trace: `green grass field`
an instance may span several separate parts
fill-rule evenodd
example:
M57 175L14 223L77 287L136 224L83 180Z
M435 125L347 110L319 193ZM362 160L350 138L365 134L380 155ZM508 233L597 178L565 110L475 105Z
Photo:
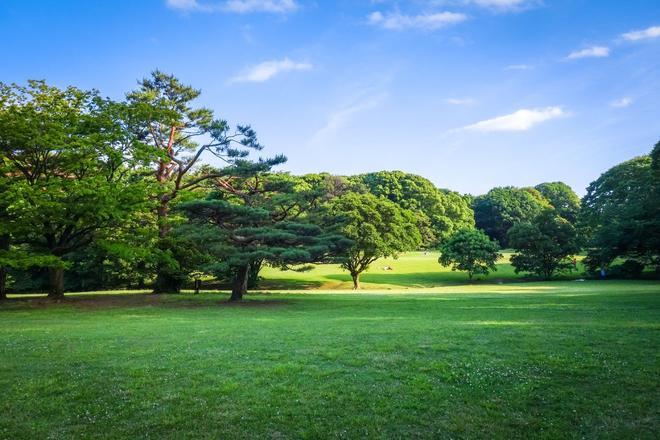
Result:
M157 296L140 293L72 295L62 303L51 303L42 298L25 297L0 304L0 439L62 438L504 438L657 438L660 422L660 283L649 281L560 281L540 283L449 285L420 292L315 294L308 292L251 295L244 304L228 305L225 294ZM430 275L418 284L434 282Z
M361 288L365 290L416 290L468 283L467 273L453 271L449 268L441 266L438 262L439 253L435 251L428 252L409 252L397 259L382 259L375 262L361 277ZM349 274L337 265L332 264L316 265L313 270L305 272L285 271L267 267L263 269L261 275L265 279L260 283L261 288L268 290L291 289L352 290L352 282ZM523 281L522 276L514 273L513 267L509 264L510 252L503 252L503 258L498 262L497 271L485 276L476 276L471 283L476 284L504 282ZM578 263L578 270L559 278L569 279L583 277L584 268ZM393 270L383 270L388 267Z

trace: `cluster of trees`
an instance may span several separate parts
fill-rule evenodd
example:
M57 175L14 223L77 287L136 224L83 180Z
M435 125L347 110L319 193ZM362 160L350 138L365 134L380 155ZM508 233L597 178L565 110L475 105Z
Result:
M659 229L658 145L651 154L616 166L591 185L582 203L570 187L560 182L540 184L534 188L496 188L477 198L438 188L422 177L392 170L345 177L326 174L293 175L273 169L287 160L283 155L254 158L263 148L250 125L232 126L209 109L194 105L201 92L157 70L121 100L104 99L97 91L53 87L42 81L30 81L26 86L0 84L0 298L4 298L7 288L33 290L47 287L50 297L61 298L65 290L117 287L152 287L156 293L179 292L185 283L205 273L232 285L232 299L239 300L259 279L259 271L266 265L293 270L308 270L311 263L336 262L351 274L355 288L359 288L359 277L376 259L418 249L442 249L440 262L468 272L469 277L493 271L502 246L516 249L512 262L518 271L548 276L571 267L570 257L586 246L590 268L607 266L624 257L628 271L641 271L645 266L658 265ZM219 166L208 166L206 159L212 157Z
M233 284L232 299L240 299L250 285L257 283L260 269L265 265L305 271L311 263L337 261L349 271L357 289L360 275L375 259L413 249L434 246L458 228L474 224L469 200L456 193L438 189L424 178L394 171L345 177L317 174L298 176L272 170L287 160L283 155L254 159L252 153L263 149L250 125L232 127L209 109L194 105L201 92L158 70L120 101L104 98L96 91L53 87L42 81L30 81L26 86L0 84L0 298L5 296L8 284L17 289L48 289L49 297L61 298L65 290L150 285L156 293L178 292L191 277L206 273ZM221 166L212 167L201 161L212 156Z

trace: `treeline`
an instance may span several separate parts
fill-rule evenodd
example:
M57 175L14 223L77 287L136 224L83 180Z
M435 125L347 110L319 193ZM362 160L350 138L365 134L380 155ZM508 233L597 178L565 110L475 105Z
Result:
M312 263L336 262L349 272L357 289L360 275L377 259L416 249L442 249L441 262L472 275L490 272L503 246L516 249L512 262L518 271L549 277L558 272L575 268L574 255L585 248L590 271L620 265L619 270L633 276L659 265L660 143L651 154L615 166L590 185L583 201L563 182L544 183L532 188L495 188L483 196L473 197L438 188L425 178L397 171L338 177L324 173L296 176L273 169L287 160L283 155L254 158L263 148L250 125L232 126L208 109L194 105L201 92L157 70L119 101L101 97L97 91L53 87L39 80L23 85L0 85L0 298L9 290L22 291L48 290L50 297L59 298L65 291L124 287L151 288L158 293L177 292L197 278L212 276L220 282L232 284L232 299L238 300L258 282L260 269L266 265L295 270L307 270ZM208 166L209 157L221 166Z

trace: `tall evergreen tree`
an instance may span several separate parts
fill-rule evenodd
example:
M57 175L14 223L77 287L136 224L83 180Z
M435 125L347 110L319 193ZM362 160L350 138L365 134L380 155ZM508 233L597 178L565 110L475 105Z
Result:
M251 150L261 150L262 146L257 141L256 134L249 125L239 125L233 130L225 120L215 118L213 111L207 108L194 106L194 102L202 92L184 84L173 76L157 70L152 73L150 77L142 80L138 89L128 94L128 100L133 110L133 118L131 127L143 141L158 151L158 158L155 162L155 177L159 187L157 191L158 205L156 209L159 235L162 248L166 247L171 227L169 218L172 201L183 191L193 189L206 180L219 176L216 172L199 173L193 178L188 178L205 153L212 155L229 165L233 165L240 160L244 165ZM166 292L179 291L180 281L171 277L164 263L159 266L155 292ZM283 156L278 156L269 162L268 166L286 161Z

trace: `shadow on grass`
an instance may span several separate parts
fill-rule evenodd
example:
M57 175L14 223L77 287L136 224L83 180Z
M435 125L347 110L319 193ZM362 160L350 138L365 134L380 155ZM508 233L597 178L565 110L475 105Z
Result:
M321 288L323 286L323 282L319 281L315 281L286 278L280 278L276 279L260 279L257 290L309 290Z
M230 302L225 294L219 301L217 294L205 294L192 296L188 294L158 295L147 293L127 293L113 294L69 294L62 299L54 300L44 296L12 297L0 303L0 312L16 310L29 310L65 306L88 310L118 308L159 307L166 308L197 308L220 307L279 307L291 301L287 299L277 299L249 298L239 302Z

